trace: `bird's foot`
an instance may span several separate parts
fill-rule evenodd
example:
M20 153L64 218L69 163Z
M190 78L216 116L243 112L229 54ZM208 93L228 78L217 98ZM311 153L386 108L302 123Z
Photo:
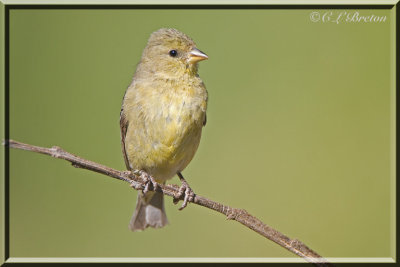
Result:
M152 176L143 171L139 171L138 173L141 178L145 181L145 186L143 190L143 194L146 194L149 190L150 184L153 187L154 191L158 188L158 184Z
M177 203L182 196L184 195L184 199L182 205L179 209L180 210L184 209L187 205L188 202L192 202L194 200L194 196L195 196L194 192L190 187L186 181L183 177L183 176L178 174L181 180L182 185L180 187L176 196L174 196L174 201L173 199L174 204L178 204Z
M130 186L135 189L137 190L141 189L141 187L140 183L136 182L135 180L131 180L130 182ZM132 171L128 170L124 171L122 171L122 173L130 178L131 178L132 173L133 175Z
M121 172L123 173L122 174L129 177L132 173L130 170L126 170Z

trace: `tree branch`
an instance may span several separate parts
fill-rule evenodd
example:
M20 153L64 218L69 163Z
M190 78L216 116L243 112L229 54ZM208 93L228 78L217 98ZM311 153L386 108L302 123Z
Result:
M279 232L248 213L246 210L233 208L211 200L196 194L192 202L198 205L214 210L227 216L227 219L235 220L247 227L290 251L291 252L318 266L330 266L327 260L323 258L304 244L298 240L290 238ZM35 152L66 160L72 163L74 167L90 170L96 172L130 183L133 188L137 190L143 190L146 183L140 176L130 172L124 171L119 171L97 163L84 159L65 151L59 147L55 146L51 148L46 148L27 144L12 140L6 140L3 145L13 148ZM179 186L170 184L167 185L159 184L156 190L166 195L173 197L178 195ZM150 186L148 191L154 191L154 187Z

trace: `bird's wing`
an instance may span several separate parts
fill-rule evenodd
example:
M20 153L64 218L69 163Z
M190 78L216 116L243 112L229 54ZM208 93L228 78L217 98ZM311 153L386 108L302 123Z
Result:
M201 85L205 91L205 101L207 104L208 100L208 91L207 91L205 86L203 82L201 82ZM203 123L203 127L206 125L207 121L207 114L205 114Z
M125 163L128 170L130 169L130 167L126 152L125 143L125 139L128 126L128 122L126 119L123 108L122 110L121 108L120 117L120 121L121 139L122 150L123 154Z

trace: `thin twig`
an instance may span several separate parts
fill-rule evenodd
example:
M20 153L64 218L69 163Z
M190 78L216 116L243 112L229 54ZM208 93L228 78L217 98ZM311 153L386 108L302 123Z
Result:
M237 221L256 232L308 261L319 266L326 266L330 265L327 260L323 258L318 254L309 248L303 243L298 240L290 238L279 232L248 213L246 210L233 208L211 200L196 194L192 202L196 204L213 210L223 214L229 219ZM146 183L140 176L135 174L136 172L119 171L97 163L84 159L65 151L59 147L55 146L51 148L46 148L27 144L12 140L7 140L3 144L12 148L20 149L39 153L49 155L53 157L63 159L71 162L74 167L81 168L93 171L130 183L133 188L137 190L143 190ZM166 195L173 197L177 196L179 188L177 185L168 184L168 185L159 184L156 190ZM154 191L153 186L149 186L149 190ZM182 195L181 200L184 199Z

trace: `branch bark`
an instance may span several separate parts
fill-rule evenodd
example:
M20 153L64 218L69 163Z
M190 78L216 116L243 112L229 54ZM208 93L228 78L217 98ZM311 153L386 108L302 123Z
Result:
M229 219L234 220L272 241L293 253L318 266L332 266L328 261L312 250L303 243L296 239L291 239L278 231L267 225L255 217L249 214L246 210L242 209L233 208L211 200L196 194L192 202L193 203L213 210L223 214ZM90 170L96 172L130 183L132 187L137 190L143 190L146 184L145 180L138 175L131 172L116 170L92 161L87 160L65 151L56 145L51 148L46 148L23 143L12 140L7 140L2 144L11 148L30 151L47 155L65 160L71 162L74 167ZM168 196L175 197L178 193L178 185L167 184L165 185L159 184L155 190L153 186L149 186L149 191L158 191ZM182 195L180 200L184 200Z

